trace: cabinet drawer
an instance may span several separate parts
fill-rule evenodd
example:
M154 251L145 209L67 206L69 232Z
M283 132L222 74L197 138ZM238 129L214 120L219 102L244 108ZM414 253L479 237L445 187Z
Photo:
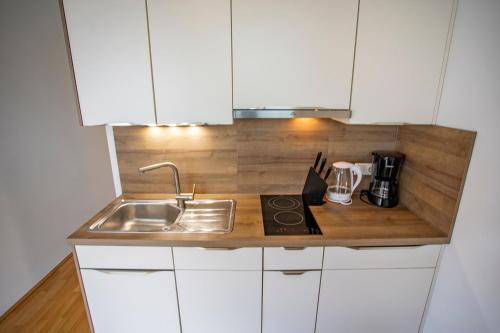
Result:
M323 252L323 247L292 248L274 247L264 248L264 270L297 270L320 269L322 268Z
M124 269L144 269L167 270L173 270L172 252L170 247L156 247L134 246L85 246L77 245L75 247L80 268Z
M175 262L175 269L210 270L262 270L262 248L241 248L237 249L227 248L203 248L181 247L174 247L173 251Z
M437 262L441 245L425 245L427 246L409 247L376 247L358 248L336 247L325 247L324 260L323 269L358 269L381 268L412 268L435 267Z

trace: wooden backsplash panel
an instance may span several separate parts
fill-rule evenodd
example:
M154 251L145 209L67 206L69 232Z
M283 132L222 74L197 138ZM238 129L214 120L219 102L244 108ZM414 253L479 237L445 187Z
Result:
M349 126L340 123L336 123L335 130L330 132L329 143L329 157L333 160L341 160L361 162L371 162L372 157L371 152L377 150L395 150L397 143L398 126L349 125Z
M452 231L476 133L437 126L417 125L388 126L374 125L347 125L328 119L279 119L273 120L247 119L237 120L230 126L172 127L114 127L114 132L123 193L170 193L174 191L171 170L161 169L143 175L138 172L139 167L168 160L174 162L179 167L183 191L189 191L195 182L199 193L300 193L309 167L313 162L317 151L323 151L329 161L370 162L372 150L399 150L407 156L401 173L400 198L403 205L450 236ZM359 189L368 187L370 177L364 177Z
M257 120L242 120L237 122L238 168L238 190L243 193L300 193L302 189L308 169L314 161L316 152L320 151L327 152L329 135L333 128L334 121L315 119L296 119L292 120L273 120L269 121Z
M329 140L329 159L335 161L342 161L371 162L372 157L371 152L378 150L395 150L397 145L397 140L398 126L348 125L337 123L335 130L331 132ZM365 176L355 191L359 192L363 189L368 189L370 181L370 176Z
M397 149L406 155L406 160L401 174L400 195L401 202L410 209L418 216L428 221L450 236L456 216L465 179L474 143L476 132L466 131L438 126L424 125L406 125L399 128L399 144Z
M115 141L123 193L170 193L174 192L173 180L171 170L165 169L155 170L145 174L140 174L137 168L150 164L166 161L172 161L177 165L180 171L182 190L186 192L191 189L192 184L196 184L198 193L237 193L237 164L236 129L232 126L211 126L178 128L133 126L131 127L114 127Z
M314 161L316 152L321 151L328 156L328 163L341 160L352 162L369 162L371 151L379 149L396 149L398 126L371 126L345 125L329 119L282 119L270 120L246 119L237 121L231 126L175 127L114 127L115 140L122 188L125 193L157 193L174 192L170 170L158 170L142 175L136 170L142 166L167 160L174 162L179 167L183 191L188 191L195 182L199 193L300 193L309 167ZM363 182L366 187L368 179Z

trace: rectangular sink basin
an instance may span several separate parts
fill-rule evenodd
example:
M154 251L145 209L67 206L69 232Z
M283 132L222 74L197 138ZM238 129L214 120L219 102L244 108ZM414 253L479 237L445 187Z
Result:
M200 200L186 201L184 211L177 207L175 200L121 200L107 211L103 217L91 225L89 230L95 232L130 233L226 233L231 232L234 224L235 200Z
M194 200L192 201L186 201L185 204L186 208L172 229L179 232L222 233L227 233L232 231L234 220L235 207L236 203L234 200Z

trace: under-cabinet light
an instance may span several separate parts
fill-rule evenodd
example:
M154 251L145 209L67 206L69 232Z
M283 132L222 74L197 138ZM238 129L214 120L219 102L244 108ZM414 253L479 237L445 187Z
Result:
M106 125L115 126L130 126L133 124L124 122L122 123L109 123Z
M190 123L185 122L181 123L177 123L179 124L174 123L168 124L159 124L156 126L160 126L177 127L193 127L206 125L206 123L200 123L202 122L196 123Z

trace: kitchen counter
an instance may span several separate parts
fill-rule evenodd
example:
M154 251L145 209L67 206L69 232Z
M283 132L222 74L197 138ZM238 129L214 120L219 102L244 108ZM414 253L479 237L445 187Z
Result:
M172 195L146 194L129 194L118 197L68 237L68 243L72 245L143 245L209 247L262 247L267 246L294 247L317 246L383 246L441 244L450 242L447 235L419 217L403 206L388 209L380 208L364 203L356 195L351 206L344 206L339 204L327 203L321 206L310 206L311 210L324 235L272 236L265 236L261 212L260 198L258 194L196 194L197 199L232 199L237 200L234 227L232 233L222 234L136 233L115 233L93 232L88 230L89 226L103 216L107 209L117 201L123 199L171 199Z

